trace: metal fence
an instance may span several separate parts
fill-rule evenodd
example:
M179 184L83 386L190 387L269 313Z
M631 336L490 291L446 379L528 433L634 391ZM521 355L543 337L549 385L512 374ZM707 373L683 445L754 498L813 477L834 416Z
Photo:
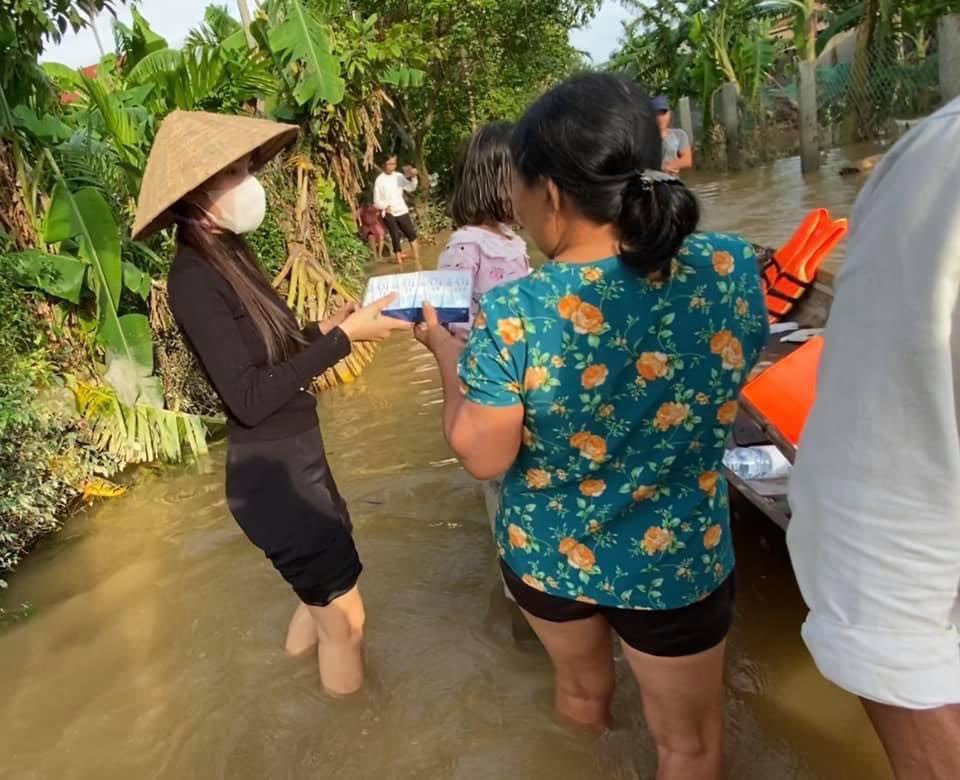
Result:
M938 55L906 51L892 44L877 47L860 60L817 69L817 103L819 125L828 132L821 134L821 142L840 144L863 140L875 140L895 133L895 121L926 116L941 103ZM770 88L768 98L787 122L793 113L798 99L798 88L795 80Z
M816 68L816 118L803 107L809 123L819 125L819 148L855 143L893 140L912 123L936 110L948 96L960 94L960 14L941 18L936 36L919 44L904 36L885 37L869 50L855 52L852 60ZM798 80L799 63L783 61L759 96L745 98L732 83L724 85L703 103L689 98L688 128L693 131L699 168L740 168L801 152L800 132L801 102Z

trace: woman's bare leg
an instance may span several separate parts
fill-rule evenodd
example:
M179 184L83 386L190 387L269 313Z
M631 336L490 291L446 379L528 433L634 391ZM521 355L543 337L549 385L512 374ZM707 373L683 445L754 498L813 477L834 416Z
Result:
M725 646L724 642L715 647L694 655L679 657L659 657L640 652L623 643L623 652L640 686L645 719L656 741L658 758L657 780L718 780L723 776L724 706L723 669Z
M356 692L362 687L364 678L363 661L363 637L365 618L364 606L357 586L334 600L327 607L306 606L314 622L319 639L318 650L318 662L322 685L327 692L335 696L345 696Z
M523 610L525 617L547 650L555 669L555 704L558 714L577 725L597 729L609 727L612 720L610 706L614 688L614 672L611 629L606 619L598 615L587 619L560 623L542 620Z
M317 628L308 606L300 601L289 623L285 645L285 650L288 655L295 657L302 655L316 646L319 640Z
M370 234L367 238L369 248L375 259L380 259L378 253L378 241L375 235Z

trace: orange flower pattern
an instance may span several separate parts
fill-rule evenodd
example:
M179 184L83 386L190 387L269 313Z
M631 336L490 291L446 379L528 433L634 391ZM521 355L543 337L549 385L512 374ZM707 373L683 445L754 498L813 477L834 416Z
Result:
M581 493L585 496L592 497L596 497L600 496L605 492L606 484L603 480L595 479L590 479L582 482L580 486Z
M498 333L504 344L511 346L523 340L524 336L524 331L522 321L518 318L512 317L510 318L502 319L498 321Z
M644 379L648 381L654 381L663 377L667 374L668 366L668 360L666 355L661 352L644 352L636 362L637 373Z
M682 425L690 415L691 411L689 405L684 403L668 402L661 405L657 411L653 424L655 428L661 431L666 431L674 427Z
M571 315L570 319L574 326L575 332L579 334L598 334L602 332L604 324L604 318L601 309L589 303L581 303Z
M741 342L728 330L723 330L712 337L710 341L710 349L712 353L721 357L723 368L729 370L739 370L744 368L745 362Z
M532 367L525 370L524 387L527 390L536 390L542 387L549 379L549 373L547 369L543 367Z
M581 381L583 388L588 389L594 389L605 383L609 373L607 366L600 364L594 364L586 368L582 374Z
M717 411L717 421L722 425L727 426L731 425L735 422L738 412L738 402L735 400L724 402Z
M734 271L735 263L733 256L728 251L718 251L713 253L712 260L712 264L715 271L719 276L728 276Z
M562 598L620 608L667 609L694 603L712 592L733 570L728 491L720 469L726 435L737 416L737 395L769 334L756 262L751 246L735 236L707 233L690 236L673 264L671 279L645 279L612 257L585 265L550 263L521 280L501 285L484 296L459 368L469 401L488 406L524 406L521 450L504 480L497 526L497 547L506 564L530 587Z
M720 476L719 471L706 471L701 474L698 479L699 488L710 497L716 496L717 486Z

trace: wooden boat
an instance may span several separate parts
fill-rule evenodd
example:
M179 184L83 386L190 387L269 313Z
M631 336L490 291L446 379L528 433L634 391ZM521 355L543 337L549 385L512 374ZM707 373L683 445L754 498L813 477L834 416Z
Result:
M731 490L731 502L735 505L738 499L745 501L784 530L789 523L790 511L787 501L787 478L768 480L742 480L726 468L725 471ZM792 464L796 455L796 448L747 398L740 397L740 410L731 438L730 446L747 446L773 443ZM796 322L801 329L820 329L826 325L833 299L833 272L821 270L814 285L793 309L785 321ZM780 360L802 345L781 342L782 334L771 336L754 373L758 372Z

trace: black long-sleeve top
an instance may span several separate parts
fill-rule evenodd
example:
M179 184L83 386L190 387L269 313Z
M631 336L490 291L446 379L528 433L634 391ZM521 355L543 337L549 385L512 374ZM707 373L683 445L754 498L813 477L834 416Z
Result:
M268 364L266 346L242 303L227 281L194 251L183 247L173 262L168 281L170 304L175 317L227 410L230 437L233 442L275 440L302 432L317 424L316 401L307 390L313 379L351 353L350 339L338 328L323 336L316 327L304 331L310 342L291 358L273 365Z

